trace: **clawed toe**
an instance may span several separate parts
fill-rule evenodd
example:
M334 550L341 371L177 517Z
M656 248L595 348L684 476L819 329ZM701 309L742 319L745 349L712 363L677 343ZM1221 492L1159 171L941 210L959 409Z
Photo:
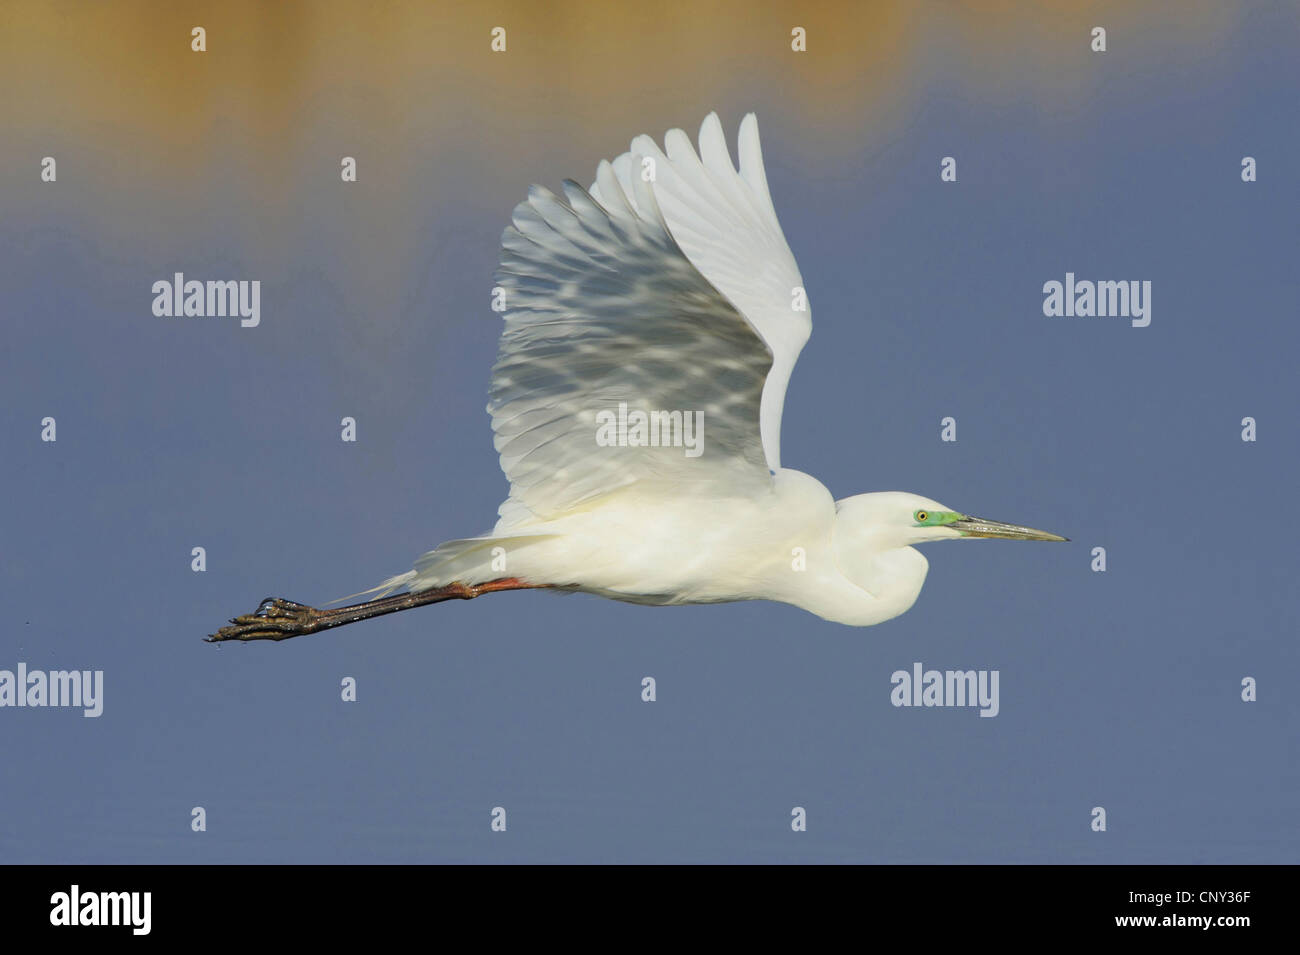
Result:
M281 598L265 598L255 612L231 618L229 626L223 627L206 638L206 642L221 642L229 640L280 640L314 631L317 627L316 617L320 612L313 607Z

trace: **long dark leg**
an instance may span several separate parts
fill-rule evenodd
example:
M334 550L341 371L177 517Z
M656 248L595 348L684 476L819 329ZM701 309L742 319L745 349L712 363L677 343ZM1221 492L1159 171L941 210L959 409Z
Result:
M477 585L455 583L439 588L381 598L363 603L334 609L323 610L280 598L265 598L254 613L231 618L231 623L205 638L207 642L266 640L279 641L353 623L370 618L452 599L471 599L483 594L506 590L531 589L548 586L527 583L514 578L504 578Z

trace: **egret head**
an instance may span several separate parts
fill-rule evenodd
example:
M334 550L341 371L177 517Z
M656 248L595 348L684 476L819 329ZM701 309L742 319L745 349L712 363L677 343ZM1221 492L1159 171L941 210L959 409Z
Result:
M934 500L906 492L882 492L855 496L838 502L837 532L842 520L858 534L868 536L878 548L900 547L942 540L983 538L1016 540L1067 541L1065 537L1028 527L976 517L950 508Z

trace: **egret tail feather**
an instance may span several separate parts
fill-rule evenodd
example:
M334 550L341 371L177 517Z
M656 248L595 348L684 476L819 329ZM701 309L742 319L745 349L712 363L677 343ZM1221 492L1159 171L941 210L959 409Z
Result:
M358 597L374 594L374 599L380 599L409 585L416 575L416 571L410 571L392 576L374 587L349 595L327 601L325 605L337 604Z

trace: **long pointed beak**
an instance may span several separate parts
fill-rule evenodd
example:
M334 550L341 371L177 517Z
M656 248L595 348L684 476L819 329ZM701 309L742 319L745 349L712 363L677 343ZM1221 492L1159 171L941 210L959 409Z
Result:
M1058 535L1028 527L1004 523L971 516L967 516L948 525L968 537L1019 540L1053 541L1062 542L1070 539Z

